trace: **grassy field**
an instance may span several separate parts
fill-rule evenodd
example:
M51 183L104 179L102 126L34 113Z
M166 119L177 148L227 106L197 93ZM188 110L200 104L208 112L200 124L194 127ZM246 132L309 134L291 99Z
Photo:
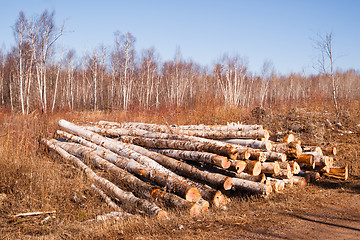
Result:
M350 236L360 231L359 220L360 166L359 162L360 148L360 112L356 106L338 117L319 108L309 107L293 109L280 108L276 110L262 109L258 110L226 109L214 106L204 106L198 109L165 109L155 112L148 111L106 112L60 112L49 115L42 115L35 112L29 115L13 114L3 110L0 115L0 238L7 239L35 238L56 239L183 239L262 239L273 239L292 236L299 238L307 236L319 237L327 235L311 235L311 233L318 232L327 220L322 220L322 216L343 216L339 221L351 221L335 223ZM301 188L290 189L280 194L274 194L266 199L253 196L235 196L226 210L210 208L209 213L195 217L189 217L185 213L170 211L170 220L159 221L146 216L137 216L117 221L95 222L86 221L112 210L93 193L87 180L82 173L55 155L46 151L39 143L39 139L46 137L51 138L57 128L57 121L62 118L69 121L84 122L103 120L116 121L136 121L173 124L223 124L234 121L256 124L262 124L272 132L294 130L296 135L306 144L330 144L337 147L339 152L337 159L339 165L349 164L351 177L347 182L324 179L315 184ZM57 211L45 222L45 216L13 218L14 214L38 211ZM343 129L354 133L348 134L329 130L325 120L341 122ZM321 225L312 230L317 225L307 226L303 214L317 213L315 220ZM300 227L310 227L306 231L295 227L296 223ZM97 169L99 175L106 174ZM300 235L309 230L308 235Z

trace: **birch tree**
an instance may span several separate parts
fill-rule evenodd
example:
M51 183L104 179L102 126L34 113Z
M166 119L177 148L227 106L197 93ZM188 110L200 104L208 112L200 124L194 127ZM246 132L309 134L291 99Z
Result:
M231 106L239 106L242 102L243 96L245 96L244 88L244 84L247 71L247 66L243 59L238 56L232 57L224 56L221 65L217 65L215 69L215 74L219 88L220 88L221 93L226 105Z
M326 34L325 35L325 36L318 34L318 38L315 42L316 46L315 46L320 52L320 56L318 60L318 66L319 70L323 75L328 76L329 79L331 83L331 94L336 113L339 114L338 97L338 86L336 77L334 73L334 65L333 42L333 33L331 32Z

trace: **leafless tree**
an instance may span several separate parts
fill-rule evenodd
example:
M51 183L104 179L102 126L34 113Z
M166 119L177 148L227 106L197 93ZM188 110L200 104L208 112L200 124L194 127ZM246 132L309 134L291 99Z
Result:
M316 47L320 52L320 56L318 60L318 68L323 75L329 76L329 80L331 81L331 93L333 101L334 106L337 114L339 113L338 98L337 100L338 95L337 88L337 80L334 73L334 65L333 42L333 33L331 32L326 34L325 35L325 36L318 34L318 38L319 39L315 40Z

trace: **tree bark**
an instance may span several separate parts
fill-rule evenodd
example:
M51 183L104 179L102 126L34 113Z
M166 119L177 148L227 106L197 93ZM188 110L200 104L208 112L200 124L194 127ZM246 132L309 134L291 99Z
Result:
M259 161L255 161L247 160L246 163L246 168L245 166L244 172L254 176L258 176L261 173L262 169L261 162Z
M179 195L189 200L194 199L193 201L197 202L200 197L195 197L198 196L195 189L198 189L205 200L209 201L218 207L223 206L227 204L227 199L221 192L214 189L206 185L201 184L182 177L175 174L162 173L146 167L140 164L132 159L121 157L107 149L96 144L90 142L80 137L58 130L57 134L65 138L82 144L96 150L94 153L104 158L118 166L138 176L143 177L161 186L166 186L170 190L174 191ZM186 189L182 190L185 186L189 186L187 191Z
M282 153L274 152L264 152L266 159L266 161L271 162L277 161L281 162L285 162L287 159L287 158L286 154Z
M169 129L193 130L206 130L233 131L240 131L257 130L261 130L264 128L260 125L247 125L236 123L228 123L228 125L201 125L203 124L197 125L161 125L145 123L132 122L120 123L104 121L99 121L98 125L107 125L112 126L125 127L138 128L146 130L154 131L154 129L158 129L160 131L165 131Z
M164 172L158 169L154 169L145 166L132 159L125 157L121 157L107 149L104 148L73 135L65 133L61 131L57 131L58 134L72 140L80 143L91 148L96 149L92 152L113 163L119 167L124 169L129 172L141 177L143 177L161 186L166 186L169 190L174 192L180 196L184 197L188 201L196 202L200 200L201 195L198 189L193 187L189 185L186 179L182 177L170 172L171 171Z
M176 150L170 149L150 149L153 151L173 158L186 160L200 162L206 163L211 165L215 165L225 169L229 168L231 164L227 157L205 152L193 151Z
M267 196L268 195L272 192L272 190L271 186L258 182L251 181L243 179L237 178L233 178L233 188L236 190L240 190L248 192L255 193Z
M294 142L286 143L273 143L273 151L276 152L285 153L287 157L291 159L298 158L302 153L302 149L300 143L296 141L292 141Z
M246 161L238 160L231 160L231 165L230 170L234 170L238 173L240 173L244 171L246 167L247 164Z
M257 149L269 151L272 149L272 145L271 142L267 141L263 141L248 139L222 139L221 141L231 144L234 144L243 146L255 149Z
M97 183L103 188L116 197L125 204L129 204L130 206L139 207L148 214L155 215L159 218L167 218L167 212L163 210L153 203L146 200L135 197L132 193L123 191L118 187L111 182L104 178L98 176L87 166L78 158L70 154L63 149L58 145L56 140L51 143L51 142L43 138L42 141L46 146L60 154L63 158L69 161L84 172L87 177L92 181Z
M277 175L280 171L280 167L278 162L264 162L262 163L261 164L261 171L262 173L273 174Z
M186 140L176 140L162 139L150 138L135 136L137 137L131 136L121 136L121 141L149 148L172 149L183 150L194 151L209 152L217 154L224 154L223 148L221 147L217 147L209 143L203 142L194 142Z
M149 199L154 198L160 202L170 206L179 208L180 209L188 209L191 216L199 213L199 206L185 200L174 194L168 193L162 190L158 187L142 181L130 173L118 167L102 158L94 153L92 149L78 144L61 142L58 145L68 152L72 154L85 159L89 159L98 167L106 170L110 172L116 176L122 182L129 188L131 189L133 193L139 197ZM153 192L157 191L156 198L154 197Z
M222 142L210 139L184 135L178 134L174 134L154 132L150 132L145 130L137 129L126 129L122 128L110 129L95 127L85 127L84 129L88 130L105 135L117 137L125 135L126 136L137 136L149 138L167 139L174 140L179 140L197 142L205 143L209 144L209 152L215 153L221 155L227 156L231 159L235 160L237 157L237 150L230 145ZM64 119L59 121L65 121Z

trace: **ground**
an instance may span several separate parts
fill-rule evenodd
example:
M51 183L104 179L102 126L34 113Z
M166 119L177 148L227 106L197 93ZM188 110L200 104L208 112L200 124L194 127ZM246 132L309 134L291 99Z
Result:
M205 114L200 118L196 112L181 114L176 112L172 115L168 113L158 116L142 114L130 115L119 114L115 116L107 113L71 114L59 114L43 119L40 115L30 116L25 119L21 116L6 114L0 116L0 140L2 144L0 148L0 238L7 239L224 239L359 239L360 233L360 170L358 156L360 152L360 137L358 125L360 121L358 112L343 113L340 117L311 109L291 109L285 112L276 112L265 109L257 109L247 113L242 112L232 118L222 112L218 114ZM61 117L73 121L96 121L102 119L122 121L143 121L163 123L223 123L240 120L247 123L256 123L265 125L273 134L290 130L306 145L332 145L338 148L339 154L336 158L339 165L349 164L351 177L346 181L324 178L307 186L290 188L281 193L273 194L267 198L244 195L233 197L227 209L210 208L209 213L195 217L190 217L183 212L169 212L170 219L160 221L151 217L137 216L115 221L95 222L87 221L97 216L111 211L90 189L87 181L78 170L42 149L38 142L39 137L46 135L50 138L56 129L56 123ZM55 215L34 217L12 218L16 213L53 210L57 211Z

